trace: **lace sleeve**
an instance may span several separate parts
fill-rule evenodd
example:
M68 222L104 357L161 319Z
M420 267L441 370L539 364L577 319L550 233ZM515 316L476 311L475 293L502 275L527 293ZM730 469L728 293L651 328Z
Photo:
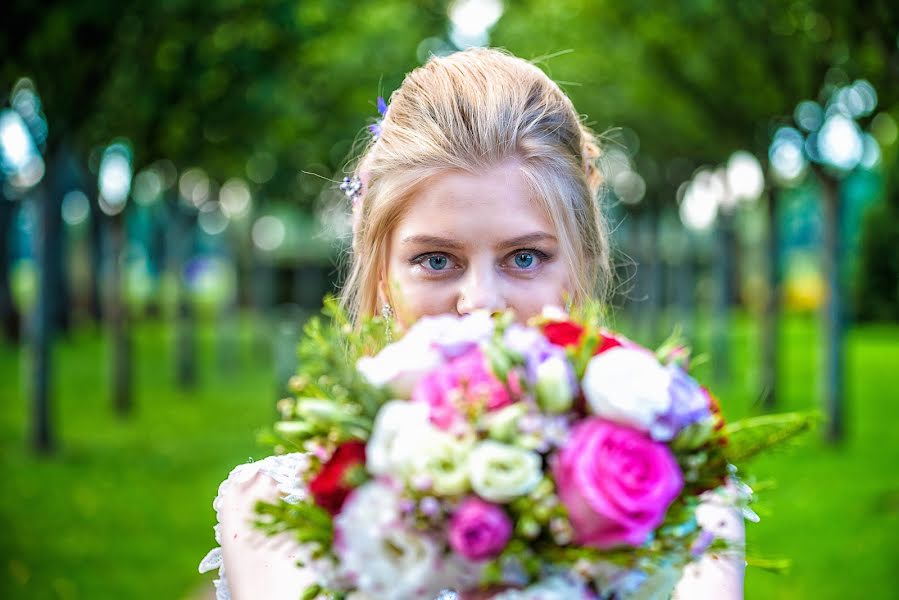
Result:
M219 546L213 549L204 557L199 566L201 574L218 568L218 577L214 582L217 600L236 600L243 597L281 598L273 592L277 588L283 590L286 598L295 599L304 585L311 582L311 576L295 565L303 549L287 535L269 538L253 528L254 506L258 500L272 501L282 498L289 502L298 502L306 498L307 491L297 474L308 467L308 457L302 452L268 457L262 460L237 466L221 484L213 506L216 513L215 539ZM261 586L265 586L266 592L262 593ZM251 595L246 596L240 589Z
M745 568L745 535L744 518L740 508L735 506L734 498L727 492L720 494L710 494L704 497L704 501L697 509L696 517L701 528L732 543L734 549L704 555L699 560L687 565L673 595L671 600L684 600L698 598L714 598L720 600L742 600Z

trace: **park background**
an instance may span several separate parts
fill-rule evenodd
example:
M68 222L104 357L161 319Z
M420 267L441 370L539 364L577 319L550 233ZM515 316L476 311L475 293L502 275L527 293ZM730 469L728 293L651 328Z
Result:
M899 561L899 188L899 7L888 0L596 1L209 0L36 2L13 0L0 9L0 477L0 598L209 598L212 580L195 569L213 543L211 499L232 466L269 453L254 437L275 418L275 404L296 364L295 349L302 322L339 283L339 264L348 247L348 208L335 186L377 114L375 105L430 55L488 43L534 61L561 85L603 140L604 206L612 222L618 275L612 324L642 343L657 344L678 324L707 361L697 375L719 393L728 419L786 410L821 410L822 426L798 445L751 463L761 521L748 524L747 598L896 598Z

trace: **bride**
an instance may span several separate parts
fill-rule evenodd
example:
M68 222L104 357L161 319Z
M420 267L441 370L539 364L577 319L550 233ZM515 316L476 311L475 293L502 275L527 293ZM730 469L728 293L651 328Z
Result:
M569 98L538 67L496 49L473 49L433 59L409 74L395 93L381 123L374 127L375 138L342 188L353 203L354 226L351 271L343 293L343 303L356 318L382 313L402 327L425 315L512 310L522 321L539 314L546 305L561 306L567 297L576 303L607 290L611 277L608 232L596 198L602 178L596 164L600 153L593 135L582 123ZM214 505L219 519L215 535L221 545L201 563L201 572L219 567L220 579L216 581L218 599L296 599L304 587L314 582L314 574L295 565L297 546L289 537L267 538L251 527L255 502L290 494L297 455L284 455L237 467L222 485ZM742 599L744 559L739 554L708 556L687 567L676 589L675 598ZM698 510L700 525L741 544L743 538L743 520L732 508L709 501ZM475 592L466 597L487 597L487 592Z

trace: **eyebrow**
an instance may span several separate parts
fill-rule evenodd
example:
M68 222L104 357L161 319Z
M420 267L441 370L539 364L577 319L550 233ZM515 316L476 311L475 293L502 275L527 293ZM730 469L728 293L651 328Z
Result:
M425 245L457 250L462 249L465 245L457 240L429 235L413 235L404 238L402 241L403 244ZM521 246L525 246L542 242L550 241L554 242L557 241L555 236L544 232L538 231L502 241L496 246L500 249Z

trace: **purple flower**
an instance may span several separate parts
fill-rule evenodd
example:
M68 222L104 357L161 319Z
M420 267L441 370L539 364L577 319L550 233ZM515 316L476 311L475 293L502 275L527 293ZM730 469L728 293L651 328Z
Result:
M716 538L716 535L711 531L703 529L692 545L691 548L691 553L694 558L698 558L704 554L712 544Z
M504 343L512 351L520 355L524 362L526 379L531 386L536 385L538 369L546 360L560 358L568 364L567 358L564 348L552 344L545 338L541 332L534 328L514 324L509 326L504 335ZM570 390L577 391L577 379L572 369L569 368Z
M666 438L671 439L686 427L711 417L708 398L698 383L679 366L673 364L668 367L670 374L669 392L672 401L668 412L660 416L654 428L667 430L671 436Z
M498 506L470 496L460 504L449 524L449 543L453 550L467 559L478 561L490 559L498 555L504 548L510 539L512 531L512 523L504 511Z
M368 126L368 128L374 139L379 138L382 132L382 123L388 108L387 104L383 97L379 96L377 100L377 108L378 112L381 116L376 122Z

